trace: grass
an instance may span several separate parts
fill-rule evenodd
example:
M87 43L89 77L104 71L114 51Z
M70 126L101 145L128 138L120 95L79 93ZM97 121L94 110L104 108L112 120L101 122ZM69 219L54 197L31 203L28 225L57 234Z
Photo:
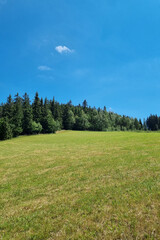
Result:
M42 240L46 239L51 240L81 239L85 240L94 239L138 239L160 239L160 133L109 132L79 132L65 131L49 135L25 136L2 142L0 142L0 239L7 240L18 239L29 240Z

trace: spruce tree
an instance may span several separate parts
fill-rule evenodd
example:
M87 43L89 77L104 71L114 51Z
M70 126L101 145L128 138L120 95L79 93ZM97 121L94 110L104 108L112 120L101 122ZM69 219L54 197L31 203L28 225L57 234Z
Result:
M59 127L58 122L56 122L53 118L51 111L48 109L45 110L45 115L43 116L42 121L43 132L46 133L55 133L55 131L57 131Z
M82 104L84 112L86 113L87 111L88 104L86 100L84 100Z
M33 120L38 123L41 122L41 113L42 115L41 108L41 104L38 94L38 92L36 92L33 104Z
M147 124L145 119L143 119L143 130L146 131L147 131Z
M70 108L71 107L67 104L66 104L64 109L63 118L63 123L64 129L68 130L72 130L75 123L75 119L74 114Z
M29 97L26 92L23 97L23 134L31 134L32 132L32 123L33 119L32 110L30 103Z
M4 105L3 110L3 117L7 117L9 121L9 123L12 123L13 121L13 117L14 107L14 103L12 98L10 94L9 97L7 99L7 103Z
M61 129L63 126L62 114L62 110L60 104L57 102L55 102L54 109L54 119L59 122L60 126Z
M139 126L139 122L136 117L134 120L134 125L136 130L139 130L140 124Z
M40 107L41 117L42 117L44 109L43 98L41 98L40 101Z
M143 129L143 125L141 119L139 119L139 130L142 130Z
M2 118L3 110L3 104L1 104L0 107L0 118Z
M20 135L21 134L23 130L22 125L23 114L22 105L22 100L18 93L15 95L14 104L14 109L13 114L14 112L13 121L13 134L15 137Z
M50 103L50 108L54 119L55 117L55 100L53 96L53 99Z

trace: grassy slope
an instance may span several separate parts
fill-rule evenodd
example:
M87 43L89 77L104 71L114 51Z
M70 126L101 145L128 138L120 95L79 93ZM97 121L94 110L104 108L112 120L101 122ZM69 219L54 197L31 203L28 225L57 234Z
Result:
M160 214L160 133L145 133L113 132L109 133L87 132L76 132L66 131L51 135L44 135L25 137L21 137L0 143L0 239L69 239L160 239L160 230L159 226Z

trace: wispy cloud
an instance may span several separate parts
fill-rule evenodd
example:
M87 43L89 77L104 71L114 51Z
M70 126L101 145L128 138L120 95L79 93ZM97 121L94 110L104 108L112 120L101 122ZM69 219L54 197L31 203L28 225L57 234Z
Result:
M38 70L43 71L48 71L52 70L50 67L42 65L43 66L38 66Z
M63 46L59 45L61 46L56 46L55 49L58 53L62 54L63 53L71 53L75 51L73 50L72 50L65 46Z

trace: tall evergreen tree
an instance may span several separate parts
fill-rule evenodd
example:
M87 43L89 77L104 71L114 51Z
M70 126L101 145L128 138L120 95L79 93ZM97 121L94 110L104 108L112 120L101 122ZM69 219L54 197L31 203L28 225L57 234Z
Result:
M61 128L63 128L63 123L62 114L62 110L61 105L57 102L55 102L54 111L54 119L59 122Z
M0 118L2 118L3 110L3 104L0 104Z
M55 117L55 101L54 96L53 98L50 102L50 108L54 119Z
M13 130L13 134L15 137L20 135L21 134L23 130L22 125L23 114L22 105L22 100L18 93L15 95L14 102L13 118L13 122L12 126Z
M136 130L139 130L140 127L139 122L136 117L134 120L134 125Z
M145 119L143 119L143 127L144 131L147 131L147 124Z
M64 129L68 130L72 130L75 123L75 119L74 114L70 108L71 107L67 104L66 104L64 109L63 118L63 123Z
M30 103L29 97L26 92L23 97L23 134L31 134L32 132L32 124L33 120L32 109Z
M7 103L4 105L3 110L3 117L7 117L9 121L9 123L12 123L13 119L14 107L14 103L12 98L10 94L9 97L7 99Z
M143 129L143 125L141 119L139 119L139 130L142 130Z
M158 130L159 123L159 119L157 115L150 115L147 119L146 121L148 129L152 131L154 131Z
M42 121L43 132L46 133L55 133L55 131L57 131L59 127L58 121L57 123L53 118L51 111L48 109L46 109L46 115L43 116Z
M33 120L38 123L39 122L41 121L41 113L42 115L41 108L41 104L38 94L38 92L36 92L33 104Z
M42 116L44 111L44 107L43 98L41 98L40 101L40 108L41 118Z
M84 100L82 104L83 109L86 114L87 110L88 104L86 100Z

